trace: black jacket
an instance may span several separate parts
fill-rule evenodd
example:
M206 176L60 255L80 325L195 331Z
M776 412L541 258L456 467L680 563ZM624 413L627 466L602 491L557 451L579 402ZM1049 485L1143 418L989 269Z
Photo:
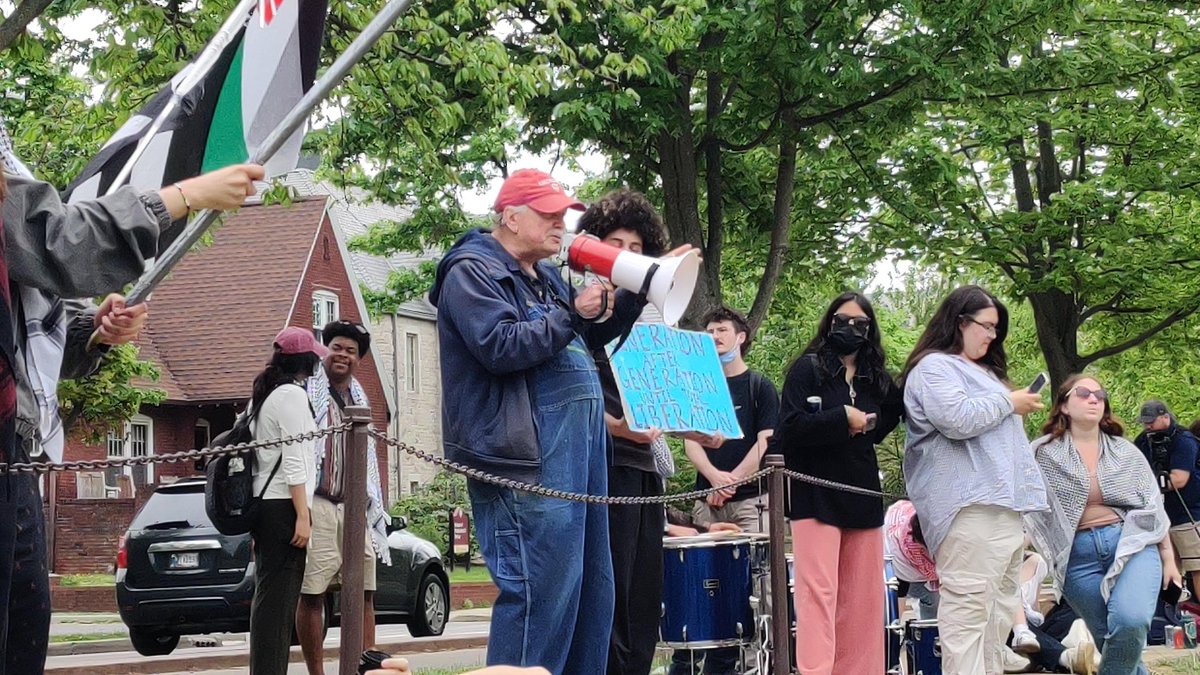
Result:
M782 391L780 418L773 439L777 452L783 454L789 469L813 476L873 490L881 490L875 446L897 426L903 414L902 392L886 373L884 382L873 382L861 374L854 377L855 398L853 402L843 366L835 353L825 352L820 354L805 354L790 366ZM790 480L788 512L789 519L814 518L823 523L845 528L873 528L883 526L884 506L881 497L865 496ZM875 429L865 434L850 437L846 405L879 415ZM813 395L822 398L821 411L810 412L805 401Z

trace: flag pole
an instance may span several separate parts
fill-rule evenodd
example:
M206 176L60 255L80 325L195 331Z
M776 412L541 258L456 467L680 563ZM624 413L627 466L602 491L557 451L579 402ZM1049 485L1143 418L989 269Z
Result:
M173 86L171 96L145 133L139 140L132 154L120 171L110 184L105 194L111 194L124 185L130 176L134 166L141 157L157 133L178 106L184 95L192 90L204 77L223 51L233 40L236 34L249 19L251 9L257 4L258 0L241 0L188 70L187 74L177 86Z
M390 0L343 53L303 96L249 158L248 162L261 164L272 158L285 142L307 119L312 110L337 86L355 64L366 54L391 26L412 4L414 0ZM132 306L145 301L151 292L215 222L220 212L206 209L198 214L173 243L157 258L153 267L142 275L127 296L127 305Z

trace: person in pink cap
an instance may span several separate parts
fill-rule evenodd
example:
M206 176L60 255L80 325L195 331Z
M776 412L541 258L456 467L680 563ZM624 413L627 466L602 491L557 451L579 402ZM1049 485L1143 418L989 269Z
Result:
M311 535L310 508L316 484L315 460L311 441L295 441L278 446L257 449L253 489L261 498L256 521L252 529L255 555L255 592L251 606L249 672L259 675L285 675L288 669L289 651L305 568L307 543ZM315 431L316 427L304 383L330 352L314 336L311 330L298 327L286 327L275 336L271 360L255 379L247 412L255 440L286 438Z
M560 251L566 210L585 208L546 172L521 169L506 179L494 204L494 228L468 232L450 249L439 265L429 300L437 306L443 394L443 438L446 458L501 477L575 493L607 495L607 435L601 386L589 350L614 340L635 321L645 304L636 294L595 285L575 292L546 259ZM543 497L470 479L468 487L481 550L500 593L493 608L487 660L489 665L541 666L553 673L593 674L605 672L614 605L614 577L609 546L608 507Z

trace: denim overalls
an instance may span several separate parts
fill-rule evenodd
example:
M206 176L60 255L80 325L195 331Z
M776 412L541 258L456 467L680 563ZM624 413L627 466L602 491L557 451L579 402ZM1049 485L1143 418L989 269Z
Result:
M488 665L542 666L554 673L593 675L605 672L614 604L614 584L609 544L608 507L533 495L471 480L469 490L481 548L499 592L493 611L487 658ZM607 434L603 414L603 399L594 361L578 335L567 347L528 373L541 458L541 485L547 488L596 495L607 495ZM552 289L529 280L526 307L527 320L535 320L555 308Z

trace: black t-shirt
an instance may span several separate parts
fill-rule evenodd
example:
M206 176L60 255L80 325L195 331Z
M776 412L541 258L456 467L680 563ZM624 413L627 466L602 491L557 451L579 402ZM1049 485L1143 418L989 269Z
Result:
M726 440L718 449L706 449L708 458L714 467L722 471L731 471L738 466L757 442L759 433L765 430L774 430L779 412L779 397L776 389L768 378L756 372L748 370L740 375L726 378L739 425L743 432L743 438ZM738 488L732 501L738 501L758 496L761 490L756 482ZM703 490L712 487L707 478L697 473L696 490Z
M631 468L653 473L656 469L651 448L648 444L636 443L627 439L610 436L612 441L612 465ZM625 416L618 388L606 351L601 348L593 351L593 355L601 385L604 398L604 407L607 414L619 419Z

